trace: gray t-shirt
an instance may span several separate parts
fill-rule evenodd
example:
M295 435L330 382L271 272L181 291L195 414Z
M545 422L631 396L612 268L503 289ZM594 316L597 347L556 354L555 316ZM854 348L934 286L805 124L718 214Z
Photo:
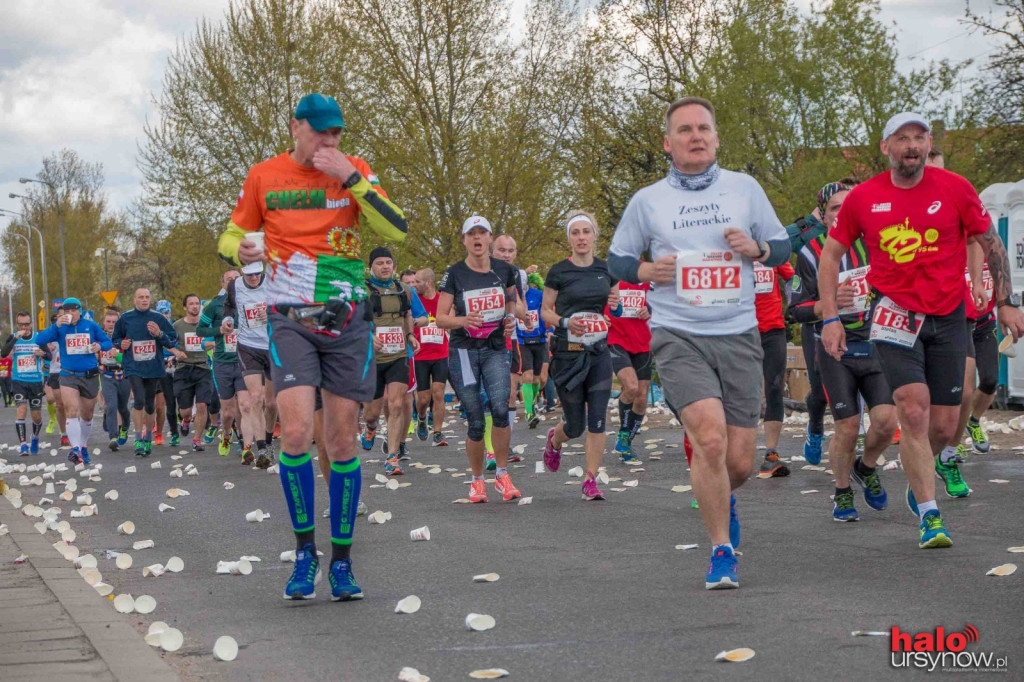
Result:
M742 333L756 326L754 265L752 260L731 252L723 233L727 227L738 227L757 241L786 239L786 232L761 186L749 175L722 169L718 180L702 191L676 190L664 179L641 189L631 199L613 236L609 252L619 256L637 259L647 250L654 260L666 255L680 254L680 264L687 263L683 297L677 289L678 281L667 285L652 285L648 300L652 311L650 327L663 326L702 336L721 336ZM677 264L676 279L680 280L680 268Z

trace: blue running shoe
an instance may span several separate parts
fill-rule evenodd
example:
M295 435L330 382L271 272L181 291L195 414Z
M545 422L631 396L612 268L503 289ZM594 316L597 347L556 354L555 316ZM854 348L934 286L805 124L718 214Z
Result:
M633 451L627 433L619 432L614 451L619 456L621 463L629 465L640 465L642 462Z
M33 436L30 441L29 450L30 454L35 455L39 454L39 440L38 436Z
M89 450L87 446L82 446L79 450L81 461L86 465L90 465L90 455Z
M874 510L880 511L886 508L887 504L887 494L881 484L877 469L868 474L862 476L858 472L858 468L861 464L861 459L859 456L855 461L851 474L851 478L862 487L866 503Z
M28 443L22 442L20 445L20 456L29 456L29 447Z
M859 520L859 516L854 506L854 494L851 489L847 492L834 495L833 520L840 522L855 522Z
M722 589L734 589L739 587L737 568L737 560L732 550L727 546L721 546L713 550L706 578L705 586L707 590Z
M803 451L804 458L809 464L818 465L822 458L822 442L823 436L820 434L813 434L808 430L805 440Z
M429 436L428 426L426 421L418 421L416 429L416 434L419 440L426 441Z
M364 428L363 432L360 435L360 446L366 451L372 451L376 437L376 427L372 431L368 428Z
M735 505L735 499L734 495L731 495L730 500L730 517L729 528L730 542L735 550L738 548L740 543L741 537L740 524Z
M920 524L920 529L921 533L920 537L919 548L924 549L951 547L953 543L942 521L938 510L931 510L926 513Z
M322 579L315 547L312 543L307 543L302 550L296 551L295 567L283 595L285 600L302 600L315 598L315 586Z
M906 503L908 508L916 518L920 519L919 509L913 491L908 483L906 490Z
M127 428L120 428L118 432L117 443L118 446L123 446L127 443L128 433Z
M332 588L332 601L345 601L362 599L364 595L360 587L355 583L351 568L351 558L332 562L329 573L329 581Z

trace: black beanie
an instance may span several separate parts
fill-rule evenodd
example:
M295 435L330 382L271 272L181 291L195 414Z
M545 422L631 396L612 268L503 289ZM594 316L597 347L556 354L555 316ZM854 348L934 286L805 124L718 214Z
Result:
M368 264L372 265L377 258L385 257L395 261L389 249L382 246L374 248L371 252Z

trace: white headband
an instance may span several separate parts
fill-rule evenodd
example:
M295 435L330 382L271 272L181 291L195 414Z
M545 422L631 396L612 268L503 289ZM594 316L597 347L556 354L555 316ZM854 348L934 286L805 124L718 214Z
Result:
M568 238L570 232L571 226L575 223L583 221L588 222L592 227L596 236L597 232L597 227L590 218L585 215L582 214L575 216L569 220L566 226L566 234Z

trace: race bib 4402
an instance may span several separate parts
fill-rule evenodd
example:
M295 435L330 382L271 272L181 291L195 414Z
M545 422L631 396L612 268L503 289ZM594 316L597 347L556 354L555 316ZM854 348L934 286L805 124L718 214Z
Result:
M704 307L738 305L741 299L741 263L738 256L730 251L683 251L678 253L676 278L677 294L683 302L696 307Z
M620 289L620 298L623 308L621 317L626 318L635 318L639 317L640 311L645 308L647 304L646 297L646 290L640 289L630 289L624 290Z

